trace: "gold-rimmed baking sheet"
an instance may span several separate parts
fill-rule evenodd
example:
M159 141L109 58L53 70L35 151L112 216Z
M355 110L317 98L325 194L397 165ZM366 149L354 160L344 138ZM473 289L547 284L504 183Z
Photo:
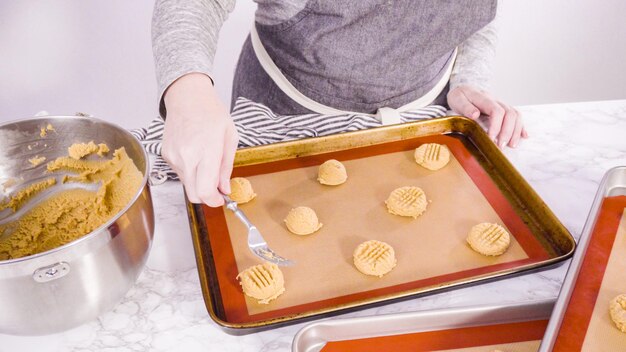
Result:
M530 190L520 189L515 176L502 185L502 176L515 171L504 167L495 167L489 159L490 152L478 149L483 141L472 133L443 135L436 133L408 136L402 134L412 131L410 127L396 129L399 139L360 146L355 139L353 147L333 149L323 145L317 146L324 152L316 153L310 144L303 144L302 157L282 157L287 149L295 151L296 144L257 149L270 155L266 163L250 151L242 157L253 163L237 165L233 175L249 177L259 197L241 207L261 230L271 247L280 254L296 261L296 266L283 269L286 281L286 293L268 305L261 305L243 295L235 277L239 271L259 262L246 247L245 228L223 210L204 207L192 207L192 216L204 229L195 228L194 234L208 236L212 258L207 262L206 254L198 256L200 239L194 241L201 271L208 263L210 270L200 276L214 274L202 283L220 293L212 296L208 306L217 308L212 312L222 325L235 328L260 326L415 294L427 292L534 268L561 260L572 252L573 240L557 221L545 212L545 206ZM355 270L351 262L352 251L361 241L376 239L390 243L396 250L399 265L383 278L367 277ZM463 240L472 226L482 221L501 223L513 234L512 248L502 257L484 257L472 251ZM431 202L426 213L416 220L394 216L386 212L384 201L392 189L406 185L415 185L423 188ZM304 238L288 233L282 222L288 210L300 204L315 208L324 226L319 232ZM447 144L454 154L451 163L441 171L424 170L412 160L412 151L426 141ZM343 161L349 172L348 183L337 187L322 186L315 181L317 166L330 157ZM537 200L536 204L518 204L518 196ZM448 118L447 122L468 123L457 118ZM520 177L521 186L527 186Z

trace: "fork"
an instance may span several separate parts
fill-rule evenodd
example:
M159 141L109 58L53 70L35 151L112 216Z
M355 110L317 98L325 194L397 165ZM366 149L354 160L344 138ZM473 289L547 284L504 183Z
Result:
M276 254L273 250L269 248L266 242L257 228L253 225L242 211L238 207L236 202L232 200L226 195L222 195L225 201L226 208L232 211L235 215L248 229L248 247L258 257L269 262L284 266L289 266L294 264L294 262Z

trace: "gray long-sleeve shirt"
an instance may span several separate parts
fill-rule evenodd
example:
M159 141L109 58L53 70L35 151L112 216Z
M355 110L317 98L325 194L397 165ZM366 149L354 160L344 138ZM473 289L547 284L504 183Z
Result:
M212 76L214 58L220 29L235 5L235 0L156 0L152 28L153 49L155 61L160 102L166 89L178 78L188 73L197 72ZM497 38L494 21L475 33L460 45L457 57L450 80L450 87L452 88L461 84L471 84L487 90L491 71L492 62L495 54L495 43ZM255 16L257 23L273 25L289 20L304 8L308 0L255 0L258 6Z

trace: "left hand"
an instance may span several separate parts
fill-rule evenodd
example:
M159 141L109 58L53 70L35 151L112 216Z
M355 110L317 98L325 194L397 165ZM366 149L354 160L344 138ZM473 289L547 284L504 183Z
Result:
M480 117L481 113L487 116L489 120L488 135L501 149L506 145L513 148L517 146L521 138L528 138L528 134L525 129L522 120L521 114L514 108L495 99L487 93L475 87L468 85L460 85L451 90L447 95L448 104L452 110L476 121Z

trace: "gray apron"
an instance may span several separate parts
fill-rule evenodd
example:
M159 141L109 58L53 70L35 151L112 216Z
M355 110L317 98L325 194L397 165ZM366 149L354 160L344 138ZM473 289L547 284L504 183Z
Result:
M374 114L381 106L398 107L420 98L438 82L451 62L455 48L477 31L494 19L497 5L496 0L467 0L461 1L415 0L393 1L369 0L333 1L323 0L310 0L304 9L288 21L275 25L255 24L259 38L274 63L295 88L316 102L342 110ZM276 85L260 64L248 38L244 44L235 73L231 105L236 122L246 123L247 119L237 119L241 104L250 109L251 103L259 104L270 113L268 118L281 119L285 116L311 114L311 111L295 102ZM445 106L447 90L445 88L431 104ZM299 137L319 135L316 131L309 131ZM254 132L260 135L265 133L261 130Z
M369 116L382 106L399 107L419 98L437 82L448 65L454 49L471 35L493 20L496 10L496 0L439 1L435 0L396 1L358 0L343 1L311 0L302 11L287 22L272 26L256 24L256 28L263 45L276 65L297 89L319 103L343 110L367 113L348 113L329 116L317 114L299 105L282 91L264 70L257 59L249 37L245 42L238 63L233 84L232 113L240 138L240 147L244 147L355 130L379 126L381 122ZM160 155L163 119L159 117L146 129L132 131L149 151ZM402 113L402 123L446 114L446 89L427 108ZM178 177L159 155L153 167L158 183Z

